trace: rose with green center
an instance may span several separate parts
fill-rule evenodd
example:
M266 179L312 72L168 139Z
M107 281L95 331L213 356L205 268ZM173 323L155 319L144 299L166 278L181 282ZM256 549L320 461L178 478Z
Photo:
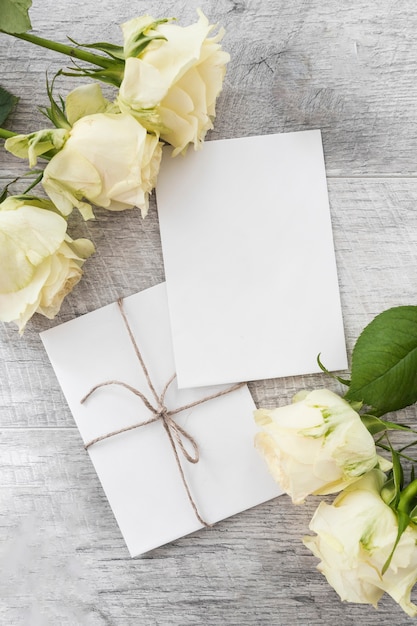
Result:
M292 498L294 503L302 503L309 494L321 495L338 492L376 466L378 462L385 463L377 456L374 440L351 405L333 392L325 389L297 394L294 398L293 404L270 410L261 408L255 412L255 420L262 430L256 435L255 445L265 459L273 476L281 486Z
M320 561L318 568L326 577L329 583L344 601L359 603L369 603L376 607L384 592L388 593L409 616L417 616L417 606L410 601L410 592L417 580L417 527L411 522L402 534L388 567L383 574L383 568L390 556L398 534L398 522L395 513L383 500L380 493L386 479L385 474L376 468L339 494L332 505L321 502L309 526L316 535L304 537L304 543Z
M200 10L198 22L186 27L180 27L170 21L157 21L149 16L136 18L122 25L124 40L125 68L117 102L121 110L136 116L139 121L150 130L155 130L160 133L161 139L174 146L173 156L184 151L191 142L196 148L201 145L208 130L212 128L215 111L216 100L221 90L229 55L221 49L220 41L223 35L223 30L213 37L208 36L215 26L211 25ZM143 35L154 37L137 55L137 43Z

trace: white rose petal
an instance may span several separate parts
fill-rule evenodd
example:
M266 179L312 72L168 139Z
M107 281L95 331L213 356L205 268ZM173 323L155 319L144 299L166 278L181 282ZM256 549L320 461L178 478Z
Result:
M147 129L160 131L161 139L174 146L173 156L184 151L191 142L196 149L200 146L208 130L212 128L212 121L215 115L215 102L221 90L229 55L221 49L220 42L223 35L223 30L214 37L208 38L209 34L214 28L200 10L198 22L186 27L181 27L170 22L157 25L152 32L165 36L165 40L153 40L138 57L129 56L126 60L124 75L117 102L121 110L136 116ZM143 26L142 22L137 23L133 20L122 26L125 40L125 53L131 50L136 28L138 33ZM150 25L154 20L147 15Z
M49 211L41 210L35 206L27 205L21 199L13 202L13 198L9 198L0 205L0 265L2 269L0 276L0 293L7 293L14 292L26 286L33 276L34 268L46 257L55 253L64 238L66 231L66 222L62 217Z
M43 209L42 202L30 198L18 197L10 197L0 205L0 262L2 268L0 282L0 320L7 322L15 321L21 333L28 321L36 311L50 318L58 312L64 298L81 278L83 261L94 252L94 245L87 240L72 240L66 233L66 220L54 211L50 210L50 204L47 200Z
M77 121L83 117L97 113L101 113L105 112L112 106L110 102L104 98L100 85L95 83L78 86L68 94L65 101L65 110L66 116L71 126Z
M339 491L356 480L362 475L377 465L378 459L373 438L363 424L359 416L345 400L328 390L317 390L312 392L298 396L293 404L272 410L260 409L255 412L255 420L262 430L256 435L255 445L264 456L274 477L292 498L294 503L302 503L309 494L327 494Z
M417 528L413 525L409 525L403 534L394 552L390 565L383 575L382 570L392 550L397 536L398 526L396 515L380 496L380 492L385 480L385 475L379 470L375 469L350 486L337 497L332 505L321 502L310 524L310 529L317 535L304 537L304 543L320 561L318 568L343 600L358 603L369 603L375 606L385 591L411 616L417 616L417 607L410 601L410 593L417 580Z

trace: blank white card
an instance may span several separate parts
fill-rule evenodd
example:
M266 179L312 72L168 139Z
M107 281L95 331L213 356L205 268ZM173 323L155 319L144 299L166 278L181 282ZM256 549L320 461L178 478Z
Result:
M261 379L318 372L317 354L331 371L347 368L346 352L320 130L205 142L201 151L188 151L185 157L165 158L158 178L157 197L176 368L179 388Z

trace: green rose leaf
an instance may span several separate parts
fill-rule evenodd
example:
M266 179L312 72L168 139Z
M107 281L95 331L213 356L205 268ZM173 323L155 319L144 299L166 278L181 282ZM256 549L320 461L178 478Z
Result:
M2 87L0 85L0 125L2 125L17 103L19 98L15 96Z
M345 397L349 401L353 400L360 401L374 409L373 413L378 416L403 408L417 401L417 306L399 306L385 311L379 315L363 330L354 347L352 358L352 371L350 387Z
M0 0L0 30L11 34L20 33L24 33L31 28L31 24L28 11L32 4L32 0Z

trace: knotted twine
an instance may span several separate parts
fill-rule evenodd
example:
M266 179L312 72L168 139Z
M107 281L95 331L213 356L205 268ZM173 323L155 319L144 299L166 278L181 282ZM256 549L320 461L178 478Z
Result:
M83 404L97 389L111 385L118 385L128 390L138 397L150 412L152 416L148 419L97 437L83 445L86 450L90 447L99 442L117 435L161 420L171 446L182 481L190 503L197 519L206 527L212 527L201 516L191 492L183 471L178 450L178 448L188 462L195 464L199 462L199 449L197 443L190 433L178 424L172 417L176 414L232 392L244 386L246 383L239 383L219 392L210 395L193 402L183 405L178 408L170 410L165 406L165 396L172 382L176 379L176 374L172 375L165 385L160 396L156 391L140 350L133 334L123 306L123 299L118 299L117 304L135 352L143 371L148 386L154 398L155 405L138 389L122 381L112 380L105 381L96 385L79 401ZM191 455L184 445L184 440L188 441L194 451Z

